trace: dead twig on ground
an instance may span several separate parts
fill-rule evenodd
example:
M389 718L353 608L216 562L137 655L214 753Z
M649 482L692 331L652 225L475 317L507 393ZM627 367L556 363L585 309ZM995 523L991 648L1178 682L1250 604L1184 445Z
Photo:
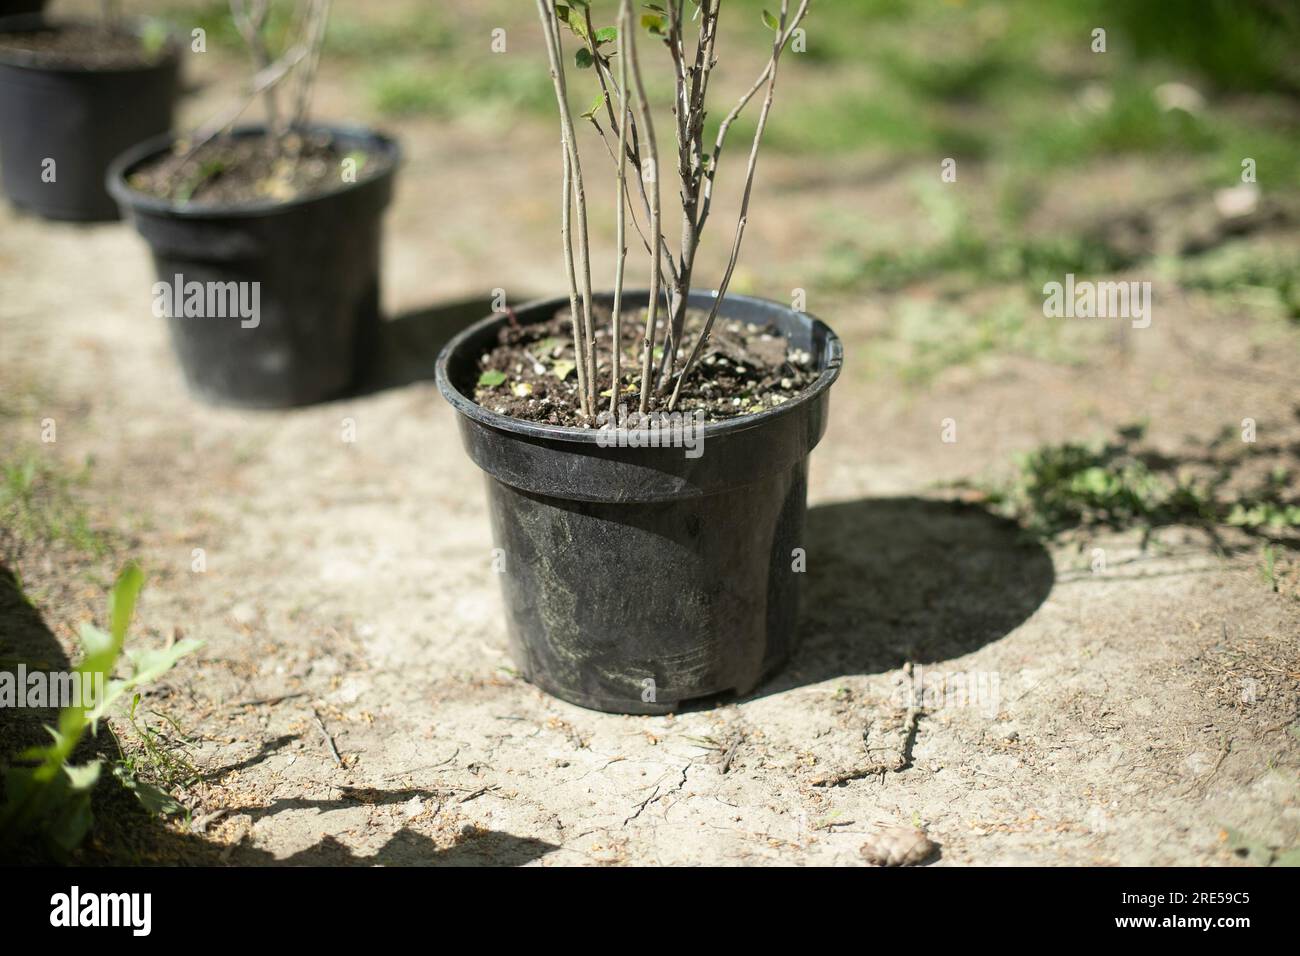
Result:
M339 769L343 769L345 765L333 738L329 733L323 721L318 712L313 711L313 717L323 736L335 763Z
M458 802L462 804L469 802L487 793L498 790L499 786L495 784L491 784L479 788L461 797Z
M856 767L827 773L810 781L810 785L816 787L832 787L870 776L884 777L886 773L903 771L912 766L912 749L917 735L919 720L926 712L920 707L912 706L907 708L900 725L894 732L901 730L901 741L897 746L885 747L866 746L867 753L894 751L893 760L879 760ZM864 733L864 738L868 735L869 731Z
M455 751L447 758L437 763L407 770L400 771L396 773L384 777L385 781L390 781L400 777L435 769L445 766L450 763L459 755L461 748L457 747Z

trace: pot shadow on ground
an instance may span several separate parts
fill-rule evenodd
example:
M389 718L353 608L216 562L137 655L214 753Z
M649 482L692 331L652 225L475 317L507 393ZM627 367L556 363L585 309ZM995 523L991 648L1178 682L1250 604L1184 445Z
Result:
M889 672L907 663L932 664L960 657L1007 635L1030 616L1050 594L1055 578L1052 560L1042 545L1025 537L1018 525L974 505L909 497L860 500L822 505L808 510L805 534L807 559L797 648L787 665L752 695L764 696L843 676Z
M39 610L29 602L13 569L0 560L0 671L16 673L19 662L25 664L29 671L67 671L71 665L61 646L49 630ZM29 747L48 743L50 738L44 727L56 720L57 712L49 708L0 707L0 759L7 760L10 755Z
M330 835L282 860L244 841L231 847L197 833L180 831L144 811L137 799L105 771L92 798L95 825L79 853L66 860L56 858L34 840L0 847L5 863L37 865L65 862L93 865L278 865L517 866L536 860L558 848L555 844L498 831L476 829L458 835L457 842L447 847L403 823L375 853L360 855ZM64 671L73 666L38 608L29 603L12 568L0 560L0 670L14 671L20 661L31 670ZM396 807L417 797L435 807L445 800L446 793L405 787L388 790L366 788L343 790L340 799L280 799L262 807L242 807L231 814L247 814L253 822L288 810L316 810L318 816L330 811L365 806ZM0 707L0 767L5 766L24 748L49 742L44 726L57 722L57 712L51 709ZM118 743L104 723L96 737L85 737L74 753L74 764L99 758L111 763L118 758ZM292 735L266 740L252 757L230 766L212 769L205 777L255 765L294 740Z
M261 851L241 848L228 861L233 865L299 866L303 865L340 866L522 866L546 855L559 847L538 839L517 837L501 831L479 831L451 847L439 847L433 839L404 826L392 834L374 854L362 856L329 835L325 835L316 843L306 849L279 860Z
M354 396L362 396L422 381L434 381L437 356L446 343L460 331L493 312L493 301L488 298L472 298L430 305L422 309L406 312L376 324L360 347L362 355Z

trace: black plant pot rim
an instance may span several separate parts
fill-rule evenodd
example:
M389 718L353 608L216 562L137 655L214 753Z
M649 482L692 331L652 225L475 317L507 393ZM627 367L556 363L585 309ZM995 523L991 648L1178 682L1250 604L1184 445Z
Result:
M494 313L457 334L442 350L436 364L437 384L442 395L458 412L481 424L528 438L596 444L601 440L600 429L536 423L493 412L464 394L451 383L447 368L451 358L465 342L490 326L508 321L506 316ZM759 427L782 416L795 413L799 407L815 400L832 385L840 373L843 357L842 345L837 335L819 319L808 313L800 313L810 324L824 329L827 354L818 379L796 397L771 409L719 422L708 422L703 427L704 440ZM546 316L571 304L568 295L535 300L515 308L516 313L537 310ZM728 293L725 302L771 305L771 300ZM649 298L649 289L624 290L625 299ZM694 289L689 295L716 298L717 291ZM726 318L720 310L718 318Z
M326 132L335 137L364 140L381 147L388 165L378 173L361 177L351 183L342 183L328 190L287 200L269 200L241 203L176 202L138 191L129 185L127 178L139 165L171 149L180 137L175 133L166 133L146 140L128 149L111 162L106 173L106 187L111 196L122 206L156 215L176 218L215 219L242 219L279 214L371 185L376 182L393 177L401 160L401 149L395 139L373 128L353 125L312 124L305 129L307 133ZM266 129L263 124L235 127L229 134L235 137L265 135Z
M176 63L179 59L179 46L174 32L168 27L162 52L156 60L147 63L117 66L85 66L41 63L36 55L7 49L0 45L0 66L29 70L43 73L80 76L136 74L153 72ZM0 17L0 33L11 32L18 33L44 28L57 30L64 27L75 26L100 27L103 23L82 18L62 18L52 19L42 13L29 13ZM163 24L161 20L138 17L123 17L115 25L123 31L140 37L146 23Z

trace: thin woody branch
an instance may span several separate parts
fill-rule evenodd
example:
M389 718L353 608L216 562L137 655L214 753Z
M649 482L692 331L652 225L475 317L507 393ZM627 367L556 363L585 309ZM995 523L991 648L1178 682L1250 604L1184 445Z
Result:
M594 344L591 323L591 290L585 200L571 114L568 104L554 0L536 0L545 37L551 75L561 119L561 136L564 162L562 232L566 266L570 287L571 312L582 413L589 417L593 415L595 406L595 377ZM574 262L571 210L575 204L577 208L579 234L578 238L579 266ZM579 310L578 267L583 271L582 306Z
M307 47L299 44L288 51L277 61L255 74L243 100L197 130L192 138L185 155L190 155L232 126L256 97L280 82L309 52Z
M724 298L738 259L747 220L749 203L756 171L758 151L773 101L780 57L793 30L806 11L809 0L802 0L792 25L786 29L789 0L782 0L777 32L772 53L767 70L767 88L751 147L739 217L728 263L708 316L676 381L668 406L669 411L674 410L679 399L682 385L697 361L704 345L707 341L721 304Z
M561 21L584 43L577 56L578 67L593 67L600 94L587 114L615 168L618 199L610 410L615 412L621 386L622 295L626 272L628 214L651 260L651 288L641 343L640 412L646 414L656 394L671 394L666 407L673 411L680 399L682 385L698 361L734 273L746 228L759 148L772 105L780 56L806 14L810 0L801 0L791 17L792 0L782 0L769 60L756 81L724 119L710 151L704 146L707 96L713 69L722 0L691 0L698 29L687 54L685 0L668 0L641 19L666 47L672 69L677 185L682 212L680 245L676 261L663 230L659 157L652 116L637 51L637 20L632 0L619 0L616 30L597 30L590 3L572 0L561 11L555 0L538 0L561 120L565 167L565 214L562 226L579 364L584 413L594 413L599 387L591 309L590 252L587 236L587 209L572 117L567 102L560 32ZM684 330L700 237L709 216L719 159L731 126L752 99L767 88L750 152L740 211L725 272L699 335L682 363ZM639 221L628 176L635 174L648 229ZM666 317L662 356L656 366L655 351L661 306ZM576 236L569 216L577 206ZM619 56L616 76L612 57ZM617 50L608 45L617 37Z
M302 34L304 43L308 50L298 74L292 128L301 129L306 125L310 104L311 94L324 42L332 0L307 0L307 6Z
M621 317L624 276L627 253L626 241L627 175L629 122L630 118L625 104L620 99L619 120L616 233L617 253L612 322L610 418L617 427L617 406L621 389L620 367L622 346ZM628 81L628 56L620 56L620 90L626 90ZM621 0L619 21L625 23L630 20L630 0ZM620 46L625 46L628 35L620 30Z
M263 96L268 116L267 131L273 148L277 149L289 127L281 122L275 88L297 68L296 106L290 126L297 127L304 125L329 16L330 0L305 0L296 8L290 32L295 41L273 62L263 32L269 11L267 0L229 0L234 25L249 48L254 62L260 64L245 92L245 98L199 127L189 141L184 154L186 162L213 139L228 131L257 96Z
M764 86L775 71L780 51L785 47L807 11L809 0L802 0L788 28L778 33L773 54L755 81L720 124L709 164L705 174L702 200L696 227L702 230L711 208L713 182L721 153L731 126L755 95Z
M626 158L631 163L638 182L644 212L648 220L650 214L650 203L643 176L638 153L639 149L634 118L630 115L632 107L628 107L630 132ZM678 272L665 236L661 234L659 238L660 249L664 267L670 278L675 280ZM591 121L616 169L619 163L619 157L599 122L593 116ZM630 209L633 225L641 239L647 254L652 254L649 239L636 215L635 209ZM617 126L616 120L612 125Z
M620 35L624 38L623 53L633 86L640 125L649 161L651 212L650 235L661 235L661 198L658 153L653 121L641 73L636 44L636 35L629 6L625 5L622 11L623 19ZM643 416L648 410L652 389L651 374L662 274L660 258L656 253L652 258L650 291L642 343L642 359L639 410Z
M255 69L260 74L271 65L272 59L263 33L269 13L269 0L230 0L230 7L233 21L252 57ZM282 131L279 106L274 84L268 84L262 91L267 117L268 129L277 136Z
M701 0L699 6L700 26L692 66L685 66L680 29L669 39L669 47L674 61L677 96L679 151L678 166L682 212L680 269L672 284L672 303L666 343L658 373L658 391L664 392L672 378L681 344L694 268L701 230L696 222L700 197L705 110L704 95L707 73L712 67L712 51L721 0Z
M585 39L602 94L602 99L611 130L618 129L620 120L615 117L614 104L616 100L621 110L629 115L630 138L622 150L635 171L644 212L648 220L650 216L650 203L640 162L640 146L637 124L628 101L626 81L616 81L610 70L609 57L601 52L596 29L591 18L590 5L584 9ZM661 233L658 238L666 270L675 282L677 271L666 237ZM620 161L598 120L592 115L590 119L617 168ZM648 254L653 254L648 239L633 211L633 224L641 238Z

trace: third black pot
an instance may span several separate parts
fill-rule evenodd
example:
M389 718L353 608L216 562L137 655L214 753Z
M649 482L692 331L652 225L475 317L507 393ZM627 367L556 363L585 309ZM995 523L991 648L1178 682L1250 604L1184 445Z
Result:
M16 206L48 218L91 221L118 219L118 207L104 188L104 176L111 160L131 145L169 130L179 82L179 59L174 45L168 45L153 62L127 67L87 67L51 64L38 55L0 48L0 169L5 193ZM60 29L59 22L48 23L40 15L0 18L0 32L18 33ZM137 32L143 28L137 23L128 25Z
M838 337L821 321L771 302L729 294L720 308L720 318L764 326L773 322L797 348L811 352L822 375L802 395L768 411L705 426L696 458L683 447L617 447L591 429L536 424L498 414L472 401L480 356L491 348L506 316L488 317L452 339L437 360L439 390L457 411L462 441L472 460L486 472L492 525L499 558L512 656L524 677L557 697L588 708L619 713L666 713L698 698L749 692L784 662L794 645L801 574L796 549L803 548L808 456L826 428L830 387L839 373L843 355ZM569 304L567 298L531 304L514 311L520 323L544 321ZM644 309L647 293L627 293L623 302ZM690 305L708 309L713 295L695 292Z
M330 192L285 201L269 200L241 204L175 203L133 190L128 181L135 169L173 147L171 136L142 143L115 160L108 172L108 187L151 247L159 283L172 285L228 286L257 292L256 320L227 317L193 317L167 310L173 343L190 388L208 401L250 407L280 407L305 404L336 397L354 385L379 321L381 217L391 198L399 151L395 140L363 128L327 128L342 154L362 149L372 161L355 182L342 182ZM235 129L233 136L262 136L260 127Z

